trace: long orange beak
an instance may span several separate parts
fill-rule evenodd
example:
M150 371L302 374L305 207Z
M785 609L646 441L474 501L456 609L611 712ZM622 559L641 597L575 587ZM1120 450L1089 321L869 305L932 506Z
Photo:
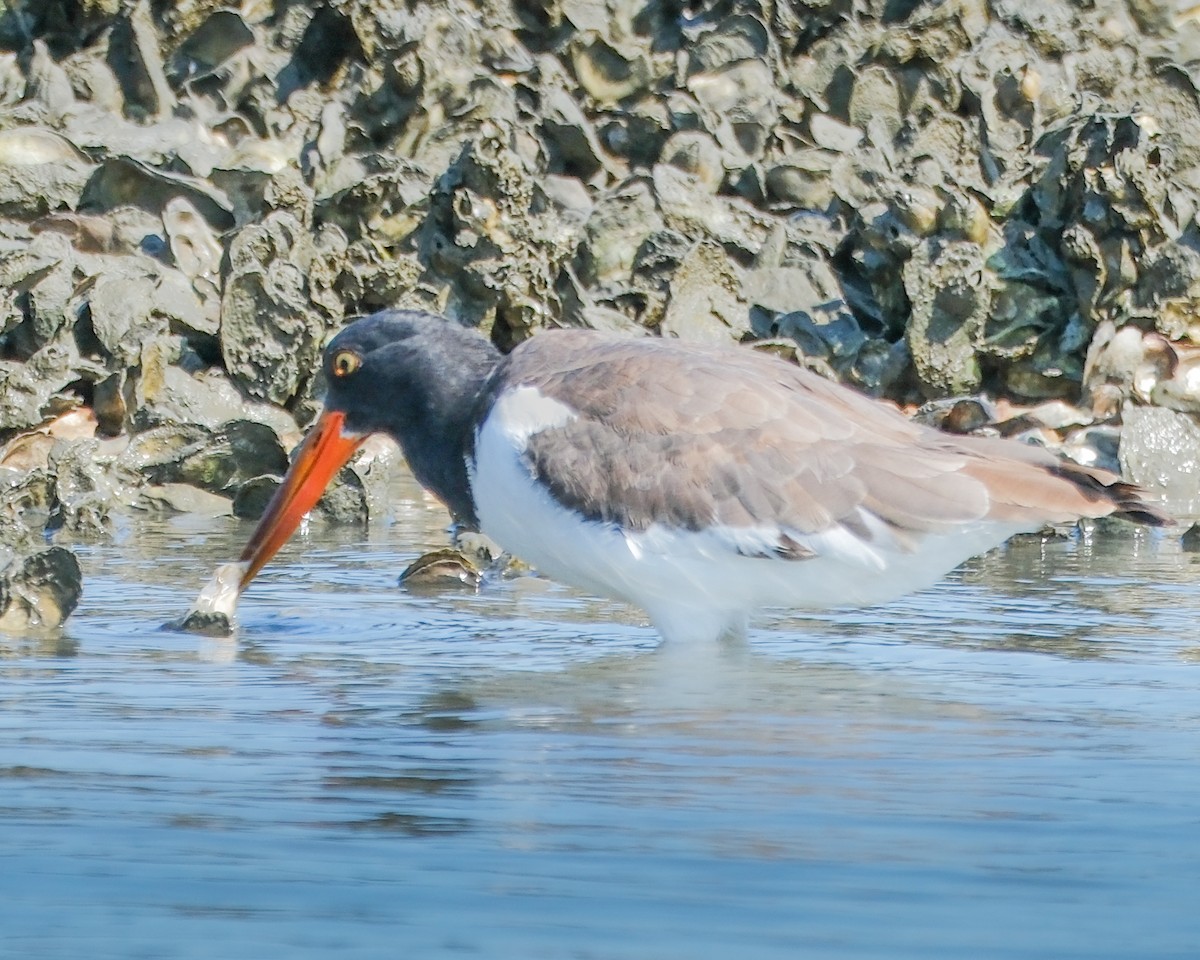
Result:
M324 411L301 443L280 487L275 493L241 555L240 562L247 564L239 585L239 592L243 591L298 527L303 517L318 501L331 479L347 462L365 439L365 435L347 434L344 428L344 413Z

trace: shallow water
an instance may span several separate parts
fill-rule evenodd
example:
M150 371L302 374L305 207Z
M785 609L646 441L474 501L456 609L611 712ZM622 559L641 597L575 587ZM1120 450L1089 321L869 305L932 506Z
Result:
M442 543L442 514L413 498L386 528L311 531L283 552L243 601L237 642L162 632L157 625L182 613L213 566L236 555L249 529L232 521L150 520L129 525L113 544L85 548L86 599L61 636L0 642L0 956L28 958L445 958L1014 958L1195 957L1200 949L1200 790L1200 560L1170 536L1142 533L1021 542L973 562L936 589L882 608L814 617L764 617L748 645L697 656L657 646L635 613L531 577L490 585L482 592L413 596L395 587L397 573L420 549Z

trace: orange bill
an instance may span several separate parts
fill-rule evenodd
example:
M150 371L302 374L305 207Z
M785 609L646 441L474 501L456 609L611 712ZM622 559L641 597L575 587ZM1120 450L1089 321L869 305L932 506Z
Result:
M298 527L303 517L315 506L332 478L348 461L366 437L345 432L343 412L324 411L299 446L280 487L275 493L241 555L240 562L248 564L240 580L239 591L243 591Z

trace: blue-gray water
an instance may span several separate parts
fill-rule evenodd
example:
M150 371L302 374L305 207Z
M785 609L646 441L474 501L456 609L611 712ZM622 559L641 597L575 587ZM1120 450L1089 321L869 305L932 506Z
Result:
M972 563L936 589L884 608L802 619L778 616L759 622L750 645L698 658L660 649L632 612L531 578L493 585L480 594L412 596L395 588L395 575L420 546L437 544L442 517L414 501L389 529L320 531L289 547L243 600L237 643L158 631L158 624L181 613L215 564L235 556L248 530L231 522L149 521L129 526L114 544L86 548L86 599L61 637L0 640L0 956L18 958L588 958L1155 958L1200 956L1200 594L1200 561L1170 536L1140 534L1018 544Z

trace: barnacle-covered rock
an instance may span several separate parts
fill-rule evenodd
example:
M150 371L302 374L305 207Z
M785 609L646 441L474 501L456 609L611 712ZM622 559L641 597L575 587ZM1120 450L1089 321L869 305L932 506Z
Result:
M1193 416L1167 409L1126 404L1123 413L1123 426L1120 444L1120 459L1123 476L1165 497L1181 515L1193 515L1200 502L1200 427Z
M0 568L0 632L23 633L55 629L63 623L76 607L82 593L82 575L79 562L69 550L54 545L28 554L17 555Z
M559 270L569 257L582 231L580 225L560 216L544 201L529 165L509 146L510 130L492 122L437 183L431 199L430 211L422 229L420 251L430 273L447 283L454 313L488 326L497 324L508 333L496 339L515 343L555 314L559 306L555 283Z
M34 216L63 209L77 209L86 184L95 169L93 162L68 138L52 130L40 127L28 126L0 130L0 215Z
M232 420L245 419L266 424L282 436L288 436L296 431L295 423L291 415L277 406L247 397L231 377L218 367L206 366L178 337L164 336L144 342L137 365L118 386L123 395L121 400L130 429L137 433L156 426L185 424L194 427L215 428Z
M50 528L82 539L106 536L110 529L110 514L130 493L119 473L111 469L117 454L96 438L57 443L50 453L48 471L54 479L54 504L49 523Z
M6 354L26 359L55 340L72 322L70 304L81 275L78 259L68 240L58 233L48 232L34 236L25 247L0 254L0 285L20 298L5 324Z
M287 470L288 459L280 436L270 427L264 424L245 420L233 420L170 452L170 456L152 461L143 459L142 474L147 481L156 484L184 484L229 497L233 496L243 484L265 474L281 475Z
M740 339L749 329L746 306L740 295L741 283L740 271L733 268L716 245L702 242L689 251L672 275L669 300L659 328L663 334L685 339L718 342Z
M920 383L929 396L961 394L977 389L982 381L977 349L989 312L992 294L990 277L980 246L969 241L927 242L916 249L904 269L905 288L912 305L912 315L906 330L906 337Z
M337 159L319 179L316 197L316 214L321 223L336 225L353 241L369 235L378 243L394 245L411 236L420 224L422 212L433 181L432 174L414 161L379 153L344 155Z
M149 258L123 258L118 264L99 273L84 292L92 332L107 355L126 367L135 366L142 356L144 344L149 340L167 335L172 329L191 334L214 335L217 331L217 320L208 313L192 285L176 271L161 267Z
M297 396L314 372L326 331L336 318L328 317L313 303L309 294L315 247L311 236L290 213L276 211L259 223L241 230L231 244L229 256L230 268L223 295L220 330L222 353L228 372L249 395L283 405Z
M639 247L652 235L664 229L665 224L657 209L650 186L644 179L637 179L626 183L599 197L585 225L585 238L578 255L580 274L585 283L594 286L627 279L631 274Z
M874 139L888 141L899 133L903 120L900 85L890 69L884 65L876 63L865 66L854 76L847 104L847 122Z

